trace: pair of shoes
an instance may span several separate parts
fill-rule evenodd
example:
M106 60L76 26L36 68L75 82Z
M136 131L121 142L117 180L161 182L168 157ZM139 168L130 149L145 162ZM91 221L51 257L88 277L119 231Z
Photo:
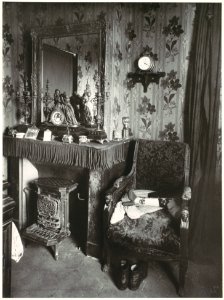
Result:
M120 265L115 275L115 282L117 286L120 290L125 290L127 287L131 290L137 290L143 280L147 275L147 263L146 265L142 262L138 264L134 264L130 265L126 260L121 260Z

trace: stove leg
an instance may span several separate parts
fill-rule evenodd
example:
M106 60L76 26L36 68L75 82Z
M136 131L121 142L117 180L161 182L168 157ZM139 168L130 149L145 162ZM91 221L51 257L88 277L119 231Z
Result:
M59 244L57 244L53 246L54 253L54 257L57 262L59 255Z

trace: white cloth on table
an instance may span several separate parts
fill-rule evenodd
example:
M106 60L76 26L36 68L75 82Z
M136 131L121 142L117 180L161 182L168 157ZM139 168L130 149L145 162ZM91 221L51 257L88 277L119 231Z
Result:
M11 253L11 257L15 262L19 262L19 261L23 255L24 251L24 250L20 235L15 224L12 221L12 238Z

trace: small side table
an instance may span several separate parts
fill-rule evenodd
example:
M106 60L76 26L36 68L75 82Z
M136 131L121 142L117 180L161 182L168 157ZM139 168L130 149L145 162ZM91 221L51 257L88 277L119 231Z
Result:
M49 177L47 178L40 178L32 182L37 186L38 199L37 197L37 222L26 228L22 235L22 237L28 240L34 241L46 246L50 246L53 248L55 260L58 260L58 249L59 245L62 240L70 235L69 224L69 194L77 188L78 184L70 180Z

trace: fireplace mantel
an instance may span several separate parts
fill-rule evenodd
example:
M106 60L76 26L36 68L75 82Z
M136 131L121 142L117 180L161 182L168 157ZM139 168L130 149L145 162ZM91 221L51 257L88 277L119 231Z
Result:
M38 163L74 166L95 170L96 169L102 169L102 170L110 168L114 165L125 160L125 145L128 141L110 142L103 144L92 143L82 144L77 144L73 143L71 144L54 141L48 142L44 142L39 140L25 139L21 139L5 136L3 139L3 156L9 157L26 158L32 162Z
M80 218L79 230L85 230L83 245L84 252L88 255L99 258L101 255L103 238L102 219L103 211L105 200L104 193L110 187L117 178L123 175L128 171L129 161L129 155L133 150L133 140L125 140L117 142L109 142L105 144L90 143L86 144L65 144L56 141L48 142L44 142L39 140L21 139L5 136L3 137L3 155L8 158L9 174L9 180L11 184L11 191L16 203L17 210L14 222L18 222L18 226L21 230L30 224L26 213L36 200L26 192L30 182L38 178L47 176L60 178L71 179L78 183L77 193L78 198L71 199L71 207L70 212L75 221ZM74 223L74 230L77 228ZM79 212L81 208L82 212Z

